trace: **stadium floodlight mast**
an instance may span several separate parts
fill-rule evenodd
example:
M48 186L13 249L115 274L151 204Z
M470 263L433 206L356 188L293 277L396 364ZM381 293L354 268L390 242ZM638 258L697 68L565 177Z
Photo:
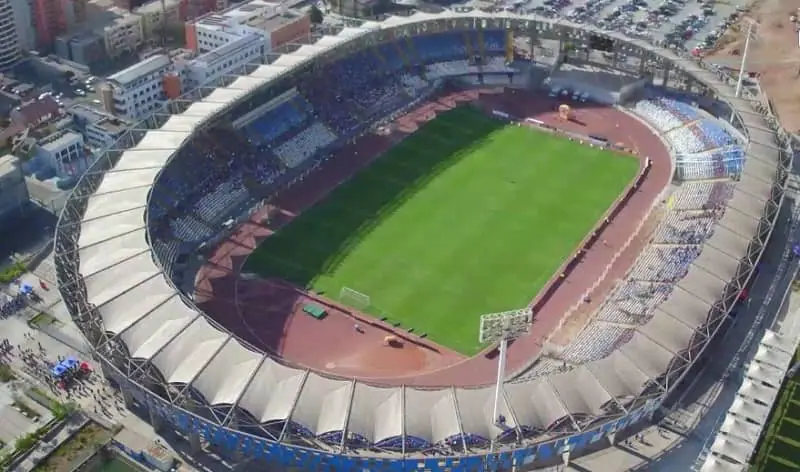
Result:
M512 340L528 334L530 330L532 321L532 312L530 308L525 309L482 315L480 319L480 325L479 340L481 344L499 343L497 376L493 410L493 422L496 424L500 423L499 416L499 404L505 372L508 343Z
M745 18L748 24L745 41L737 83L735 91L735 96L736 98L740 97L743 84L746 65L746 63L750 45L750 41L754 34L753 29L757 22L751 18Z

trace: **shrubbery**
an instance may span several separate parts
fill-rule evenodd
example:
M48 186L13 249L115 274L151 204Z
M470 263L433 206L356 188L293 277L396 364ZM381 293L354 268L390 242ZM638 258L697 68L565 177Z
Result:
M16 262L9 267L1 271L0 272L0 283L8 284L15 280L25 273L27 270L26 266L21 262Z

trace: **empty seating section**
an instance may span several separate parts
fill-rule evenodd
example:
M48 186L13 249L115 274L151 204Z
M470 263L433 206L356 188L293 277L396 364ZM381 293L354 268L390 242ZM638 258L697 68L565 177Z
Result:
M646 120L660 132L665 132L683 125L683 121L661 106L657 102L650 100L641 100L635 104L634 111Z
M534 364L515 377L511 382L514 383L520 383L529 381L536 378L560 372L565 372L570 370L575 367L571 364L567 364L564 360L550 357L540 357Z
M707 182L685 183L671 196L672 205L672 210L707 210L711 209L724 208L724 203L732 197L734 188L733 182L729 181L720 181L716 182Z
M198 218L191 214L176 217L169 222L172 233L174 237L182 241L189 242L195 242L199 243L211 238L217 233L218 229L211 226L205 222L201 222Z
M316 122L302 131L289 140L274 149L275 153L285 166L291 168L297 166L306 160L334 142L338 137L321 122Z
M311 106L303 97L298 95L279 105L251 123L247 126L245 131L249 139L257 144L266 143L273 141L285 133L297 127L305 122L311 114L312 110Z
M655 309L672 293L673 285L666 283L655 283L629 280L618 288L609 298L597 314L596 320L615 323L634 325L640 325L648 322L651 318Z
M456 33L441 33L423 36L417 36L411 39L414 49L417 53L421 62L427 64L462 59L468 57L468 53L465 38L462 34Z
M382 81L376 81L370 85L367 89L353 96L352 101L358 108L358 112L362 119L366 122L381 118L390 112L400 108L412 99L405 94L405 90L403 82L398 78L393 78Z
M323 79L325 73L323 70L320 77L310 76L297 85L302 94L313 106L319 117L336 132L341 136L350 136L357 130L361 119L354 109L353 105L347 101L347 97L340 93L332 84L339 84L338 79L327 82Z
M635 327L646 323L652 318L654 311L672 293L675 283L685 275L690 265L700 253L702 243L712 235L714 222L722 216L727 201L732 197L735 183L730 180L720 180L712 182L684 182L669 199L668 212L656 231L649 247L643 251L626 277L605 301L594 318L574 341L557 358L570 363L582 363L607 355L614 349L628 340ZM520 378L537 375L552 368L556 360L549 360L540 367L536 364L524 373Z
M180 245L178 241L173 238L161 239L154 241L153 240L151 245L158 261L159 261L164 269L170 273L170 276L173 276L172 269L177 261L180 252Z
M669 284L638 281L634 280L628 280L615 291L611 299L617 307L629 313L644 316L649 315L656 307L662 303L673 290L673 286Z
M420 96L431 87L431 84L419 76L405 73L400 75L400 84L406 96L411 97L416 97Z
M701 113L682 101L671 99L660 98L638 101L634 107L635 112L664 134L664 138L670 143L678 156L676 164L678 177L683 180L699 180L738 176L741 172L744 165L745 153L738 141L727 129L714 119L705 117Z
M194 212L199 218L205 221L213 222L222 215L223 217L227 215L227 210L244 202L249 195L243 185L241 177L238 176L222 182L215 188L201 197L195 205Z
M245 184L247 178L263 184L273 181L283 169L280 162L266 145L255 145L239 132L231 128L225 129L211 128L181 149L162 173L157 184L153 187L148 215L152 242L158 256L165 266L165 261L177 259L181 241L189 243L202 243L218 234L224 222L243 205L253 199Z
M714 120L708 119L702 119L691 126L699 136L701 136L704 140L708 149L721 147L736 144L737 142L728 131Z
M693 154L680 155L676 160L679 176L683 180L689 180L712 179L736 176L741 173L744 165L745 153L742 147L738 145L733 145L725 148Z
M485 52L488 55L505 55L506 51L505 45L506 37L505 31L501 30L489 30L483 32Z
M695 134L693 130L687 127L681 127L667 132L664 136L670 143L673 147L674 151L679 154L691 154L700 152L706 149L705 144L701 138Z
M507 73L515 70L508 66L505 57L492 57L488 58L482 68L484 72L495 73Z
M446 61L433 64L427 66L425 74L427 78L432 79L454 76L465 75L472 72L477 74L478 70L477 67L471 68L467 60L462 59L460 60Z
M377 47L377 54L383 59L385 68L386 68L387 72L395 72L407 67L398 49L393 43L389 42L388 43L384 43Z
M567 362L574 364L581 364L606 357L621 345L629 341L636 330L619 326L595 322L588 328L583 330L574 341L560 353L560 357Z
M722 215L722 210L700 210L696 211L670 212L660 225L653 237L653 243L670 244L700 244L707 239L713 234L714 226L717 221Z
M690 265L700 253L700 248L696 246L649 246L639 257L629 276L631 278L637 280L660 282L676 282L685 276Z
M691 105L680 100L666 97L658 97L655 101L659 106L668 111L685 123L700 119L702 117L699 111Z
M715 158L723 163L728 174L732 176L738 176L743 170L745 158L745 152L743 148L737 144L727 149L715 152Z

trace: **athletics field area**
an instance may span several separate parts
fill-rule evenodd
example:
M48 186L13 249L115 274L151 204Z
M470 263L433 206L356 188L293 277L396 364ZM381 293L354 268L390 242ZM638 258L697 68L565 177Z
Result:
M540 292L639 172L638 158L584 145L553 134L496 120L468 106L445 112L423 126L264 241L248 258L244 271L268 278L281 278L378 317L384 318L446 347L471 356L484 347L477 342L480 315L524 307ZM340 300L343 287L366 296L366 306L353 306L350 297Z
M751 472L787 472L800 470L800 375L796 375L786 381L781 390L774 406L751 466ZM793 362L800 362L800 351L796 351Z

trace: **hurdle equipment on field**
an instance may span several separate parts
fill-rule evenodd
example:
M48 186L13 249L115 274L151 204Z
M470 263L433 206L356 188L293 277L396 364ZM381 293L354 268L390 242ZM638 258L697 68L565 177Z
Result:
M339 297L339 301L346 305L359 310L364 310L370 307L371 303L371 299L368 295L348 287L344 287L340 290Z

